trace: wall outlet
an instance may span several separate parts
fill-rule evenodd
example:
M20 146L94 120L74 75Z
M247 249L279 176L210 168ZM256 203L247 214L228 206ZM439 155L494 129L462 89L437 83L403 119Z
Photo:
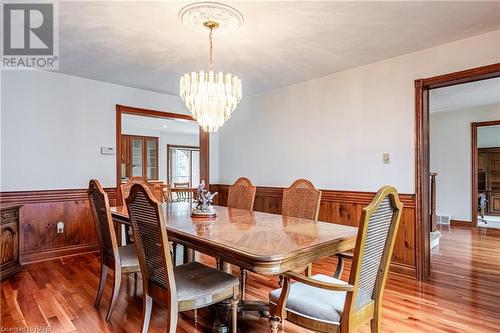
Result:
M383 163L386 164L390 164L390 154L388 153L383 153Z
M60 221L57 224L57 234L65 233L64 232L64 222Z

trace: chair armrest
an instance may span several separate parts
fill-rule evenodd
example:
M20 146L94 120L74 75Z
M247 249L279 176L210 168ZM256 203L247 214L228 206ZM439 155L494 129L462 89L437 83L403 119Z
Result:
M311 286L333 291L341 291L350 292L354 291L354 286L347 284L335 284L321 281L290 271L283 274L284 276L289 278Z
M283 273L284 280L280 296L276 305L275 311L271 313L271 317L276 315L283 320L287 319L287 314L286 307L288 296L290 291L291 283L291 279L298 281L311 286L333 291L337 291L354 292L354 286L347 284L336 284L319 281L303 275L296 273L292 271L287 272Z

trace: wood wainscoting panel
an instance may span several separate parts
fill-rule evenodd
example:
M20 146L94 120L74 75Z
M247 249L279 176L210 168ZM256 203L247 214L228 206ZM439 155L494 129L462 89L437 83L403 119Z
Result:
M322 196L319 215L319 220L353 226L358 226L361 216L362 209L370 203L376 194L375 192L340 191L330 190L322 190ZM413 277L416 277L416 247L415 249L416 238L415 196L412 194L400 194L400 199L403 203L403 211L400 225L394 249L393 260L391 267L392 272ZM257 187L254 210L259 211L280 214L283 194L283 188L275 187ZM229 187L228 185L215 184L210 186L210 191L219 193L214 204L226 206Z
M19 231L20 259L21 263L45 260L97 250L98 248L96 231L87 196L86 189L72 189L67 190L20 191L16 192L0 192L0 200L2 205L21 204L19 224ZM116 205L116 189L108 187L107 191L111 205ZM57 223L60 221L64 222L64 233L57 234Z

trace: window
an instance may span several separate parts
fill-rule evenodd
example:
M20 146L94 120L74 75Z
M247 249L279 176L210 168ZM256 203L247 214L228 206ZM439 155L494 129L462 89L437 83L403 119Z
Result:
M199 147L167 145L168 161L168 181L170 185L174 186L174 184L188 184L189 187L196 187L200 182L200 152Z

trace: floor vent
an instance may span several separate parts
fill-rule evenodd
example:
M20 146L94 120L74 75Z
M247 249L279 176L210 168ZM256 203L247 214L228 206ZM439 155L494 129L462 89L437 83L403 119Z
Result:
M436 223L439 224L446 225L450 225L451 216L447 215L437 215L436 219Z

